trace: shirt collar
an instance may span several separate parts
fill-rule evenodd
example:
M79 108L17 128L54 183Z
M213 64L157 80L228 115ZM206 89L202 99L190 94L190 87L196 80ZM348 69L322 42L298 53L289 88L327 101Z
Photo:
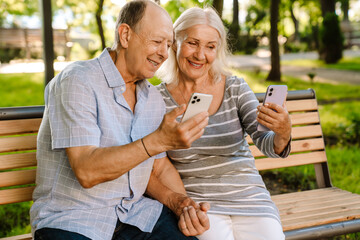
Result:
M110 48L105 48L98 58L101 67L105 77L108 84L111 88L123 86L125 87L125 83L120 73L113 62L111 57L109 53Z

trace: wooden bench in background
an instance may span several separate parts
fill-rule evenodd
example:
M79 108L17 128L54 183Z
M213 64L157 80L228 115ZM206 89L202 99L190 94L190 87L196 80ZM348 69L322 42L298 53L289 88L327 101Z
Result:
M291 115L292 125L292 153L287 159L273 159L264 157L260 151L253 145L249 146L256 159L256 165L259 170L264 170L291 167L310 164L314 165L318 189L285 194L273 195L272 197L279 209L286 239L315 239L355 232L360 232L360 195L351 193L332 186L329 173L323 138L318 111L318 107L314 90L289 91L287 99L287 108ZM44 107L39 105L34 107L0 108L0 153L4 154L0 156L0 204L9 204L18 202L31 201L35 183L36 167L35 151L36 147L36 133L39 127ZM27 234L6 239L31 239L31 235ZM256 94L259 100L263 101L264 93ZM249 143L252 144L252 140L248 138Z

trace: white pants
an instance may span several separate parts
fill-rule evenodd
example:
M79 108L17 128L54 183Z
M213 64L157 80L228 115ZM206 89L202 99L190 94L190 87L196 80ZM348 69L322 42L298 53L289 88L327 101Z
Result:
M210 229L201 235L196 237L200 240L266 240L284 240L285 238L283 233L281 224L276 220L272 218L268 217L260 217L238 216L221 215L213 214L208 214L210 222Z

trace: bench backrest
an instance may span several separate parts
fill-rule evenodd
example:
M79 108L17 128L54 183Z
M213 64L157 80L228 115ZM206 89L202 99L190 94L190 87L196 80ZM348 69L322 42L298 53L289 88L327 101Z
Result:
M32 194L35 185L36 171L36 134L40 125L44 107L42 106L34 106L32 107L6 108L0 108L0 204L28 201L32 200ZM287 109L291 115L292 125L292 153L287 159L274 159L265 157L253 144L252 140L248 137L247 139L250 145L251 150L256 160L256 165L259 170L263 170L296 166L310 164L314 164L316 173L318 187L330 187L331 185L327 164L324 142L321 129L318 111L318 107L314 91L310 90L294 91L289 91L287 98ZM259 101L263 101L264 93L260 94L256 94Z
M36 140L37 134L41 121L44 107L40 106L35 106L31 107L5 108L0 108L0 204L5 204L19 202L23 202L32 200L32 193L35 187L36 169Z

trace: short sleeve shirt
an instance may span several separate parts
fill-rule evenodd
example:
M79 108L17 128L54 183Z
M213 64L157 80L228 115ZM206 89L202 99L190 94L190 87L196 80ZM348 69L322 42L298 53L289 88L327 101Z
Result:
M110 56L106 48L99 57L91 60L75 62L67 67L52 80L45 89L45 111L38 135L37 158L38 163L36 183L37 185L33 195L34 203L30 211L32 231L45 227L56 228L79 233L92 239L111 239L118 219L122 222L133 225L145 232L151 232L161 213L162 204L155 200L143 196L146 189L152 168L154 159L164 157L165 153L149 158L127 173L114 180L102 183L88 189L83 188L76 178L70 166L65 149L71 147L91 145L99 147L107 147L125 145L137 140L156 130L162 121L165 110L165 106L161 96L156 89L146 80L139 80L136 87L137 101L134 112L129 107L123 95L126 89L125 83Z

